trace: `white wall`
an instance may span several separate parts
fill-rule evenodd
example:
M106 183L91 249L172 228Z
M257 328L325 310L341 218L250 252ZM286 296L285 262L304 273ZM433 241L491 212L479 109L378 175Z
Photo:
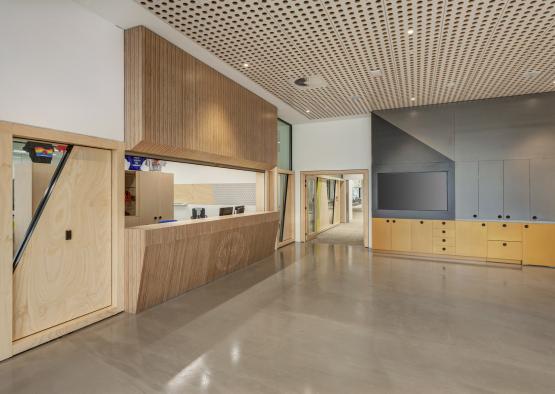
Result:
M223 184L227 183L234 184L246 184L244 183L256 184L256 172L215 167L208 166L174 162L167 162L165 166L162 168L162 172L170 173L174 173L174 184ZM186 220L190 218L192 214L192 208L205 208L208 217L218 216L221 205L195 204L189 204L185 206L174 206L174 218L177 220ZM249 205L245 204L245 212L256 212L256 205Z
M296 211L296 240L300 241L300 171L335 170L368 169L371 174L371 117L358 118L297 124L293 125L293 168L296 174L296 193L295 197ZM369 244L371 248L371 224L369 220ZM369 190L364 191L371 197L369 184Z
M208 166L174 162L167 162L165 167L161 171L174 174L174 183L179 184L212 184L235 183L256 183L256 172Z
M0 119L112 139L123 140L124 123L123 78L123 31L84 7L69 0L0 0Z

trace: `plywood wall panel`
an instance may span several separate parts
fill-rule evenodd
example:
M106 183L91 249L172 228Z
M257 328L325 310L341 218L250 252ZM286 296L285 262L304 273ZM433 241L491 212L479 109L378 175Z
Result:
M220 218L213 218L161 225L152 225L126 229L126 243L127 301L126 310L135 313L163 302L239 269L243 268L264 258L273 253L275 244L279 217L277 212L247 214Z
M162 38L143 27L136 27L125 31L126 127L126 148L137 153L257 169L272 169L277 163L277 111L274 106Z

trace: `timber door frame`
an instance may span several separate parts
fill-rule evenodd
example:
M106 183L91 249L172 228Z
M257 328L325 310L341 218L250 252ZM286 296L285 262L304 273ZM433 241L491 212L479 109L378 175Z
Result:
M363 239L364 247L369 248L369 169L349 169L347 170L329 170L307 171L300 171L300 232L301 242L305 242L309 240L306 233L306 194L305 196L306 188L305 182L307 176L331 176L354 175L363 175Z
M293 203L286 207L285 217L288 217L290 220L289 226L291 226L292 236L284 241L279 242L279 230L276 245L276 249L277 249L295 242L295 220L296 216L295 199L295 175L294 171L276 168L276 195L277 195L277 184L279 181L279 175L281 174L288 175L287 194L288 198L292 199L289 201ZM277 204L277 200L279 197L278 195L276 198L276 206ZM282 223L282 226L285 226L285 223Z
M121 312L124 308L124 247L123 243L124 229L124 147L123 142L39 127L32 126L4 121L0 121L0 188L3 192L0 196L0 317L0 361L19 353ZM111 199L112 297L110 306L44 330L16 341L12 341L13 335L13 241L12 208L12 147L14 138L18 138L103 149L111 151Z

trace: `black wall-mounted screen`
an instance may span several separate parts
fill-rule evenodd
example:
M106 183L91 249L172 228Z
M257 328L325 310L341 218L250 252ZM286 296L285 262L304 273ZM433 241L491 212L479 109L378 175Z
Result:
M435 172L405 172L377 173L377 180L378 210L425 211L448 211L448 175L447 171L437 171Z

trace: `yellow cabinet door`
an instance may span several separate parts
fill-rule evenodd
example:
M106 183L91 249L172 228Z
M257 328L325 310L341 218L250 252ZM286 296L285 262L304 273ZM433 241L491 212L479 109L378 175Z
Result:
M522 241L522 235L523 225L519 223L488 222L488 240L513 241Z
M555 224L525 224L523 230L523 264L528 265L538 265L555 267Z
M397 251L404 251L411 252L411 220L403 219L391 219L391 238L392 250Z
M372 248L378 250L391 250L391 219L374 218L372 221Z
M411 220L411 249L413 252L428 253L433 253L433 225L432 221L428 220Z
M488 235L488 223L484 222L468 221L456 221L456 255L468 257L478 257L483 258L487 257Z

